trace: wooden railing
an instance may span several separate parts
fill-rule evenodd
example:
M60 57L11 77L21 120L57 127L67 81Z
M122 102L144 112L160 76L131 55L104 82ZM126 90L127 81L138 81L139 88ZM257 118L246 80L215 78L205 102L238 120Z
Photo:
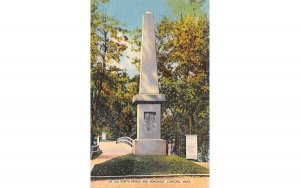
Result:
M118 144L119 143L123 143L127 144L131 147L132 147L133 139L132 139L129 137L121 137L117 139L116 143Z

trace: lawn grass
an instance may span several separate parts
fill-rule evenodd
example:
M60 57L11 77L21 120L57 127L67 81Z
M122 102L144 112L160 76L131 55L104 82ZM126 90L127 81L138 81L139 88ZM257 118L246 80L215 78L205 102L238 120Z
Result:
M205 174L210 173L208 169L198 165L193 162L177 156L138 156L131 154L121 156L110 160L100 164L95 165L91 173L92 176L110 176L133 175L155 175L176 174Z

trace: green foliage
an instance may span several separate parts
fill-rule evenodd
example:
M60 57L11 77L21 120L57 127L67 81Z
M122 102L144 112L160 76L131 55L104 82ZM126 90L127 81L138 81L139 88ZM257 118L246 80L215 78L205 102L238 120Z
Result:
M91 173L92 176L105 176L128 175L153 175L174 174L205 174L209 173L209 170L192 162L180 157L176 156L137 156L132 154L128 154L130 155L121 156L97 165L95 165Z
M141 44L142 32L141 28L137 27L139 28L137 28L130 32L131 40L127 41L131 44L131 51L134 52L138 52L138 54L141 50ZM133 66L134 64L136 68L138 70L140 70L140 59L136 57L133 57L132 62Z
M116 66L121 60L121 57L127 48L124 42L128 41L127 31L119 26L119 22L101 9L108 1L101 0L103 1L92 1L91 6L91 129L92 135L98 135L105 128L109 128L113 136L118 136L124 134L129 134L133 131L131 130L135 120L133 116L134 111L131 107L131 90L135 91L134 86L134 82L130 82L129 76L125 70L121 69Z
M160 76L161 92L166 94L167 98L167 103L163 106L163 110L166 114L163 119L162 130L164 130L163 137L168 140L176 139L177 155L185 156L185 134L197 134L199 141L199 149L202 155L207 155L208 151L209 129L209 72L208 68L209 62L209 29L208 20L204 17L185 16L175 22L165 17L158 25L157 32L157 36L158 46L157 44L159 72Z
M168 5L170 6L176 18L181 18L185 16L189 16L200 17L205 15L202 9L201 8L202 4L207 0L167 0Z

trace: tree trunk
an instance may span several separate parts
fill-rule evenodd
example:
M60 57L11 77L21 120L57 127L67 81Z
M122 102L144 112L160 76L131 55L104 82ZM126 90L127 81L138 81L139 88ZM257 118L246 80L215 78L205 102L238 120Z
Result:
M194 122L193 115L194 114L190 114L189 116L188 114L188 128L189 134L192 134L192 130Z

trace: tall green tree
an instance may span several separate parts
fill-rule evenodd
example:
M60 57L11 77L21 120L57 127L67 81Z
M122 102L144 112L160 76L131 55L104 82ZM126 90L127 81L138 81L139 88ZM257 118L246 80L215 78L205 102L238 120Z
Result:
M163 126L172 126L173 134L171 137L176 139L176 143L179 154L184 155L184 134L198 134L200 140L199 149L208 144L203 142L208 140L208 121L203 120L208 117L209 76L208 66L209 60L209 25L208 20L204 17L197 17L187 15L175 21L165 18L159 23L157 35L158 61L160 76L161 89L167 96L168 101L164 106L164 111L169 111L169 116L163 119Z
M127 47L123 42L127 40L126 31L119 26L119 22L100 8L109 2L105 0L100 1L94 0L91 3L91 131L92 135L96 134L97 130L101 129L106 124L112 121L110 112L113 112L114 98L115 93L118 91L120 84L120 79L126 77L124 70L117 68L114 64L120 62L120 59Z

